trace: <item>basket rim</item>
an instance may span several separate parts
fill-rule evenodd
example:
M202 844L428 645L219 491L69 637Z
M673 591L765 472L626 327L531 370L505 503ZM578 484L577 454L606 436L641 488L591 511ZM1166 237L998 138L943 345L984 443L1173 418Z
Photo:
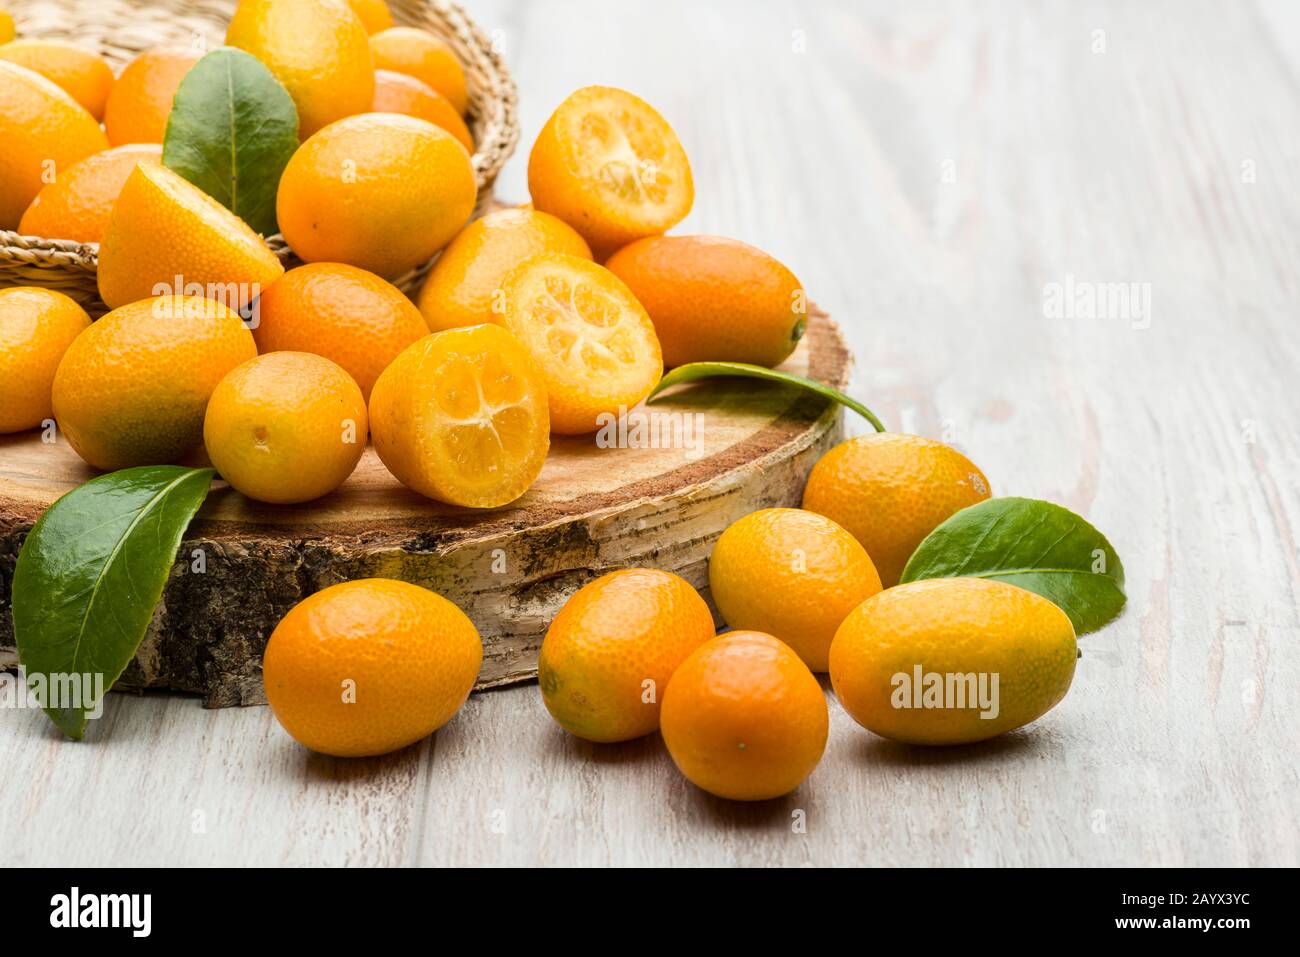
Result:
M427 0L426 9L443 19L453 32L469 41L468 49L473 61L465 64L468 78L473 76L472 67L482 71L488 80L484 92L471 91L468 119L472 129L474 120L481 119L483 135L475 140L475 149L471 155L478 192L477 206L481 207L490 198L495 179L514 152L520 137L517 86L501 52L457 0ZM98 243L25 235L16 230L0 229L0 260L26 260L33 266L53 269L68 268L93 274L97 267ZM265 243L280 255L289 250L281 233L261 237ZM489 109L487 116L475 112L486 105Z

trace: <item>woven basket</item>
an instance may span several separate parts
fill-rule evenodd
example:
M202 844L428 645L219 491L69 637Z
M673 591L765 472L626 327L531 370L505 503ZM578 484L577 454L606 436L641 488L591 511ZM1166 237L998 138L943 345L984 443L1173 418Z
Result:
M141 51L157 45L188 45L200 34L210 49L221 45L237 0L5 0L5 6L14 16L20 37L63 39L95 47L118 71ZM459 4L445 0L387 0L396 23L426 29L450 44L465 68L469 94L467 121L476 146L473 157L478 186L477 216L490 204L493 182L514 149L519 136L516 88L500 55ZM27 285L54 289L73 297L95 317L105 311L96 286L98 245L26 236L0 229L0 287ZM277 233L266 242L288 268L301 263ZM417 289L433 260L395 281L408 294Z

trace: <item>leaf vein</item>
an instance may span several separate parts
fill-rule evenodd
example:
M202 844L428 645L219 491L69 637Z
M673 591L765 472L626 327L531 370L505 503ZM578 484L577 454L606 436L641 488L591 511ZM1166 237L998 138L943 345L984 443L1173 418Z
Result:
M80 657L80 650L92 609L96 607L99 590L115 559L122 549L131 532L156 506L159 500L192 474L187 471L178 476L151 496L116 541L105 560L90 589L91 597L87 603L77 630L77 638L71 658L74 674ZM128 582L130 577L128 569Z

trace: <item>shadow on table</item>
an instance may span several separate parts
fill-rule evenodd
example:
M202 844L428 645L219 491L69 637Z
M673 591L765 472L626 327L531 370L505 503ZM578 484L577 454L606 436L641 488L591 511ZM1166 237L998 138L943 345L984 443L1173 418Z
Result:
M739 829L767 830L778 824L783 827L788 827L793 812L808 805L807 797L800 798L800 791L780 797L761 801L739 801L720 798L710 794L693 785L688 785L693 805L716 824Z
M437 749L437 732L405 748L383 755L368 757L335 757L307 750L294 742L287 742L284 747L295 752L291 759L300 762L304 774L314 781L336 783L358 781L373 781L397 774L402 775L412 774L424 755L424 749Z
M754 802L731 801L713 796L685 780L672 765L661 735L657 732L626 742L599 744L581 740L557 727L543 738L544 759L579 764L592 764L602 766L646 766L662 764L661 774L654 774L655 786L667 789L680 787L686 790L688 800L701 815L720 825L739 828L770 828L775 821L788 822L794 809L804 806L806 799L800 800L798 793L766 801ZM664 797L670 805L675 799Z
M1011 731L989 740L967 744L947 745L919 745L907 744L876 736L869 733L858 735L848 750L850 756L865 766L913 767L918 766L971 765L1033 756L1044 753L1050 746L1046 735L1029 730Z
M556 726L542 736L542 747L546 758L561 761L613 766L646 764L669 759L661 737L658 732L625 742L605 743L594 743L577 737Z

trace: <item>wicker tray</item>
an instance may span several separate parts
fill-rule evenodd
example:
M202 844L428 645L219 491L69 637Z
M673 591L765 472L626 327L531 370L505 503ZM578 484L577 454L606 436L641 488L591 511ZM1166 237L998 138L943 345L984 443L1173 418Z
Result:
M220 46L237 0L93 0L6 0L5 6L14 16L20 37L64 39L97 49L118 71L141 51L160 44L189 45L197 35L204 37L209 48ZM477 216L491 201L493 182L518 142L517 91L499 52L458 3L441 0L387 0L397 24L423 28L442 38L454 49L465 68L469 93L467 121L476 146L473 159L478 185ZM10 230L0 230L0 287L26 285L54 289L73 297L96 317L105 311L96 284L98 245L26 236ZM300 263L278 233L266 242L288 268ZM402 290L413 293L427 272L432 260L395 281Z

